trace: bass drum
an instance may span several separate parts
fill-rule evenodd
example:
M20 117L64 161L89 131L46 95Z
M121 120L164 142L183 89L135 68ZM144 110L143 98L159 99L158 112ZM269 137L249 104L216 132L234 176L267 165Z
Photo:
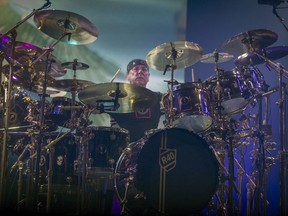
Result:
M117 195L120 203L126 203L122 207L128 212L134 215L189 215L197 213L205 209L214 196L218 187L219 181L218 177L219 165L215 155L207 143L199 136L192 132L182 128L166 128L156 132L146 139L142 138L136 142L130 143L121 155L116 165L114 183Z

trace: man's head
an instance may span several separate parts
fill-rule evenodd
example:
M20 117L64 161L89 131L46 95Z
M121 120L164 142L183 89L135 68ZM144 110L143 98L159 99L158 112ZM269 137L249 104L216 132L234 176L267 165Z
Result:
M131 84L135 84L143 87L147 87L146 86L149 81L149 77L150 75L149 71L149 67L146 61L141 59L135 59L131 61L130 61L127 66L127 79Z

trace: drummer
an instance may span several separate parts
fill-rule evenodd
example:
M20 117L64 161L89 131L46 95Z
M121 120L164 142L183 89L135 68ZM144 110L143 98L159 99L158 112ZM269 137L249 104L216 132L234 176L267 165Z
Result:
M130 134L130 142L134 142L144 137L145 133L151 129L157 129L158 127L159 121L162 114L160 108L161 98L162 96L160 92L154 92L157 96L157 100L152 106L148 108L144 108L136 112L128 113L110 113L111 121L111 126L118 126L124 128L128 130ZM149 67L146 61L141 59L133 59L128 63L127 68L127 72L126 77L129 83L137 85L146 88L147 84L149 81L150 75L149 71Z

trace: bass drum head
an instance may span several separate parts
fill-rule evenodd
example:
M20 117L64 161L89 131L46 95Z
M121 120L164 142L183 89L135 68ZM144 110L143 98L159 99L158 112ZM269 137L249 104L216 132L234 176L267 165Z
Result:
M199 212L205 208L212 199L218 187L218 178L219 164L214 154L204 139L190 131L180 128L171 128L159 131L147 139L143 139L128 145L119 159L116 166L115 188L120 202L126 202L125 208L133 214L138 215L162 214L169 215L190 215Z

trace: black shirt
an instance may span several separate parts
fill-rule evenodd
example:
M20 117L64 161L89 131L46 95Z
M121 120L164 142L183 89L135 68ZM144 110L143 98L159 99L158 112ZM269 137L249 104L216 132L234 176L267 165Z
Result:
M109 113L110 117L115 120L119 127L124 128L129 131L130 137L130 142L134 142L144 137L146 131L157 128L159 123L159 120L162 114L161 109L161 101L162 95L159 91L154 93L157 94L157 100L152 106L148 108L144 108L136 112L126 113Z

